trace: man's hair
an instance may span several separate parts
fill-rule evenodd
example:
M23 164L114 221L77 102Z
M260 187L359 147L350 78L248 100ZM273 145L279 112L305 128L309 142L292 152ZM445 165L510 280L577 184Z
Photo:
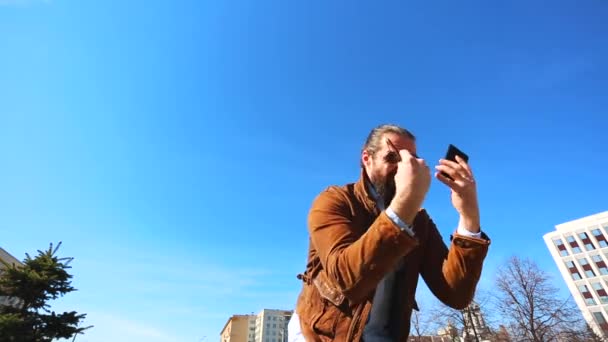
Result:
M393 133L407 137L415 141L416 139L412 133L406 129L396 125L390 124L383 124L372 129L369 134L362 148L361 152L367 150L370 155L374 156L376 152L380 149L381 143L381 138L387 133ZM364 167L363 163L360 159L360 166Z

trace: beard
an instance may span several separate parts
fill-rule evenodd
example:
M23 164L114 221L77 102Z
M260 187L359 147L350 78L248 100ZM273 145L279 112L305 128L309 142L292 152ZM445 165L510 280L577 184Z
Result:
M385 178L373 182L374 187L376 191L384 203L384 206L386 209L394 197L396 192L396 187L394 178L395 174L388 174Z

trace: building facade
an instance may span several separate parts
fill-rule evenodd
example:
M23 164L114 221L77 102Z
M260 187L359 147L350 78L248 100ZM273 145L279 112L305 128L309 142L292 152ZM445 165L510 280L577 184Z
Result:
M229 318L222 330L221 335L220 342L253 342L253 334L254 333L250 332L251 321L255 322L255 316L251 315L234 315Z
M288 334L287 327L293 311L264 309L257 315L255 330L255 342L287 342L288 338Z
M281 310L263 309L258 315L234 315L230 317L222 330L221 334L220 342L288 342L288 332L287 327L292 315L293 311Z
M555 231L545 234L543 238L563 277L576 303L582 312L584 318L598 335L608 339L608 211L593 215L557 225Z
M6 251L0 247L0 260L1 260L9 264L22 265L22 263L13 256ZM17 307L21 305L19 300L16 298L11 298L4 296L0 296L0 306L13 306ZM4 264L0 262L0 274L4 268Z
M491 331L484 318L479 305L474 301L461 311L463 316L464 326L462 337L463 341L468 342L473 341L478 342L476 341L482 342L491 341L493 337Z

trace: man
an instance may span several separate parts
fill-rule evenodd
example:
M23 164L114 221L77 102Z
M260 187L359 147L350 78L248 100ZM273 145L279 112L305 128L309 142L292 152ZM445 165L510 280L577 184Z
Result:
M430 185L431 177L429 168L423 159L416 156L415 136L405 129L394 125L382 125L371 131L363 147L361 155L361 176L358 182L341 186L331 186L316 197L309 212L308 225L310 240L306 270L297 277L303 280L303 287L298 299L295 312L289 324L290 342L303 341L387 342L392 341L408 341L412 309L417 309L414 297L420 274L436 298L456 310L465 308L472 300L490 242L487 236L480 231L480 219L475 181L470 166L459 157L456 162L441 159L436 167L435 177L450 188L452 204L461 217L448 249L433 222L425 210L421 208Z

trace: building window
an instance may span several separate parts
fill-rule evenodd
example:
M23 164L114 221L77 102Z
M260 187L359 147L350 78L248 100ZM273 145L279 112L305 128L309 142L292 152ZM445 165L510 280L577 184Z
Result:
M592 296L591 292L588 289L586 285L579 285L578 288L585 301L587 305L596 305L596 303Z
M560 238L554 238L553 241L554 244L558 250L560 254L560 256L565 257L563 256L568 256L569 254L563 242Z
M582 268L587 278L591 277L595 277L595 274L590 264L588 263L586 258L579 258L578 261Z
M575 239L574 236L567 236L566 239L572 249L572 250L574 254L581 253L581 251L582 251L578 245L578 243Z
M608 247L608 242L605 237L602 233L601 230L596 228L592 230L592 234L593 234L601 249L602 248Z
M608 268L606 264L602 259L600 255L594 255L593 254L592 259L598 268L601 275L608 275Z
M579 237L583 243L587 251L590 251L595 249L595 247L592 242L587 233L585 232L581 232L580 234L579 232Z
M273 324L273 328L276 328L276 324Z
M608 332L608 324L604 316L601 312L594 312L592 313L595 320L603 331L606 332Z
M602 283L596 282L598 283L593 283L592 286L599 298L601 303L604 304L608 303L608 293L603 288L601 284Z
M572 261L566 261L565 263L573 279L574 280L578 280L582 279L582 278L574 262Z

